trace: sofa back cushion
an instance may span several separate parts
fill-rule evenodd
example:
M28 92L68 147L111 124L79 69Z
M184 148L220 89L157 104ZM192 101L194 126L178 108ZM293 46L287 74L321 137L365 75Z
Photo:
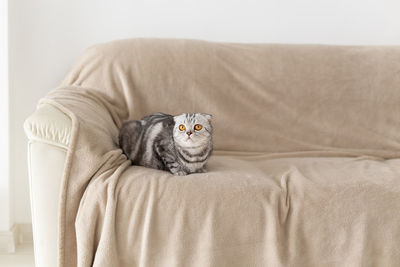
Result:
M398 157L400 150L400 47L353 47L310 45L248 44L217 43L189 40L133 39L97 45L86 51L62 83L62 87L71 85L92 88L102 94L112 103L122 119L138 119L145 115L159 111L174 114L185 112L205 112L213 115L215 149L220 150L276 153L295 152L321 152L366 154L385 157Z

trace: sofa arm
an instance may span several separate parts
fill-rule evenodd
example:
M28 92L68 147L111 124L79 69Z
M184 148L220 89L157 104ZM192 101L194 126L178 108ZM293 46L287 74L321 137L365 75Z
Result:
M67 149L69 146L72 125L71 120L68 116L55 107L49 104L43 104L38 107L38 109L25 121L24 126L25 132L27 136L30 141L37 141L53 145Z
M30 192L35 260L36 266L47 267L57 266L58 244L58 218L60 195L60 191L66 156L71 133L71 121L69 117L56 108L48 104L44 104L39 107L25 122L24 126L25 132L29 139L28 148L28 159Z

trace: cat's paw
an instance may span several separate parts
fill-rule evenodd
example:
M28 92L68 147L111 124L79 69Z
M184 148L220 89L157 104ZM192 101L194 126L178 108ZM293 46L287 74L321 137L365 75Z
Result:
M197 170L196 173L203 173L207 172L206 168L203 167L203 168Z
M180 176L184 176L188 174L184 171L178 171L172 174L175 174L173 175Z

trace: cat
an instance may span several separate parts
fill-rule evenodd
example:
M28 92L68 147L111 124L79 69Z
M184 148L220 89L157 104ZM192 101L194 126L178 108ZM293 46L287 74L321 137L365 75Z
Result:
M175 175L186 175L192 173L196 173L205 172L205 165L213 150L212 134L213 130L211 123L212 115L201 113L184 113L180 115L174 116L162 113L156 113L137 120L127 121L122 126L119 133L119 143L124 153L131 161L135 165L139 165L156 169L168 171Z

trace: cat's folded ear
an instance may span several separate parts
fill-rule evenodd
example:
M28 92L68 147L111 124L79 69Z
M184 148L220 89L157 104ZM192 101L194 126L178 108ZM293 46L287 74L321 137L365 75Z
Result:
M210 114L204 113L200 113L201 115L205 117L208 121L211 121L212 117L212 115Z

